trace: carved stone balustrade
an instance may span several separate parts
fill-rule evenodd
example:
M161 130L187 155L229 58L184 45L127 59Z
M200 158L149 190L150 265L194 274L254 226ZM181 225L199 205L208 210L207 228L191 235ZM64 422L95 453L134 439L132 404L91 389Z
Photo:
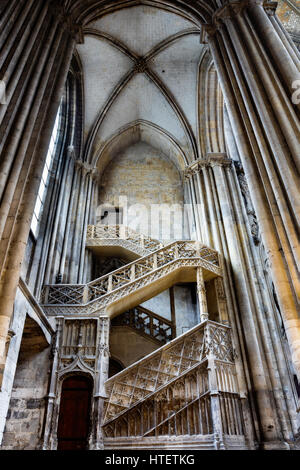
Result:
M86 246L88 248L96 253L105 253L106 256L109 250L113 253L119 252L123 253L123 251L140 256L144 256L162 247L164 244L159 241L139 233L130 228L123 225L88 225L87 231Z
M105 403L104 417L102 426L105 447L130 448L136 438L140 439L141 448L151 448L151 438L163 438L167 440L189 435L201 446L201 441L205 435L213 448L223 448L233 446L245 445L242 418L241 400L238 389L230 331L229 327L207 320L106 381L105 387L108 397Z
M209 280L222 275L219 256L218 252L195 241L176 241L161 248L85 285L76 285L64 284L46 285L43 290L42 297L43 308L48 315L96 315L103 314L111 317L139 304L168 288L176 282L195 282L197 278L197 267L202 269L205 280Z
M175 338L176 334L175 329L175 325L170 321L141 306L138 306L123 313L112 320L111 326L125 326L131 328L136 331L141 335L151 339L161 345L166 343Z

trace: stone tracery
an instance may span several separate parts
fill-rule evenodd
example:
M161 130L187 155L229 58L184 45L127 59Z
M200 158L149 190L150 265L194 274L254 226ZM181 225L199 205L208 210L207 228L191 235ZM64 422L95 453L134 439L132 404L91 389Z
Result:
M41 437L45 448L55 448L61 382L66 374L81 373L94 377L93 428L89 442L90 448L126 447L133 435L141 445L145 437L150 448L162 445L161 437L170 436L180 445L178 435L191 434L194 447L280 448L296 446L299 404L293 381L299 374L299 318L297 313L299 253L298 212L299 108L291 100L291 84L299 75L299 52L278 19L274 2L156 1L149 2L93 0L37 1L23 0L2 3L0 8L2 48L0 52L1 75L7 85L6 102L0 110L1 153L0 210L3 226L1 245L0 379L1 439L22 335L25 309L40 325L48 343L53 332L52 374L46 412L46 433ZM102 429L103 407L112 379L106 383L110 351L108 318L131 308L148 309L148 318L155 318L151 308L166 306L166 290L171 284L168 321L187 340L193 321L203 336L208 361L149 397ZM121 150L140 140L163 152L183 174L184 203L190 203L187 240L167 244L128 231L123 238L118 227L97 227L95 217L104 170ZM64 130L49 181L48 200L37 241L28 232L53 123L63 93ZM129 256L127 264L96 280L91 280L93 258L104 252ZM136 38L134 28L122 38L108 32L129 11L152 26ZM189 313L184 315L182 297L187 288L175 282L197 282L197 321L192 320L193 302L185 300ZM150 338L139 338L133 327L130 338L135 342L147 340L148 353L155 354ZM161 36L157 25L175 27L174 33ZM158 297L148 298L159 291L150 286L168 279ZM156 421L156 426L142 426L141 415ZM118 74L111 74L109 67L118 56ZM23 376L22 364L17 364L16 380ZM232 345L221 332L228 331L232 329ZM97 69L96 54L107 62ZM6 433L3 447L14 446ZM46 306L40 306L39 295L42 289ZM206 382L204 388L195 392L200 379ZM145 38L153 40L152 47L145 49ZM151 302L151 306L138 308L138 302ZM223 326L210 322L217 316ZM157 10L165 23L154 17ZM136 295L133 304L125 303ZM137 364L147 364L147 357Z

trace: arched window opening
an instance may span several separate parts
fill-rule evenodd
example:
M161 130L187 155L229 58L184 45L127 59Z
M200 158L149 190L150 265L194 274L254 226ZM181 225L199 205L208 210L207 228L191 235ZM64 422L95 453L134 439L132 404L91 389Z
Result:
M61 110L62 106L60 105L56 118L50 141L45 164L43 171L42 177L39 188L38 193L31 224L31 230L34 236L37 237L39 229L39 224L43 210L48 182L49 177L49 173L51 169L54 157L56 152L59 135L59 132L61 120Z

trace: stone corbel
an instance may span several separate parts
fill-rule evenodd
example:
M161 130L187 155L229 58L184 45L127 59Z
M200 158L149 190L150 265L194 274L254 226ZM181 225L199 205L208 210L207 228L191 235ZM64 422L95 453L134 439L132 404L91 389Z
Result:
M214 25L215 25L217 29L223 21L227 19L231 19L238 15L248 6L251 1L252 0L242 0L238 1L233 1L221 7L213 14L212 21ZM263 0L257 0L260 2Z
M226 168L230 168L232 165L232 160L228 158L226 153L211 153L207 154L207 162L208 160L210 166L212 167L217 166L221 166Z
M83 165L83 161L79 159L75 160L75 168L77 169L81 169Z
M188 182L193 175L194 173L193 169L189 168L187 168L184 172L184 178L185 182Z
M214 36L217 30L216 26L211 24L204 24L201 26L200 39L200 44L207 44L209 43L208 39L213 36Z

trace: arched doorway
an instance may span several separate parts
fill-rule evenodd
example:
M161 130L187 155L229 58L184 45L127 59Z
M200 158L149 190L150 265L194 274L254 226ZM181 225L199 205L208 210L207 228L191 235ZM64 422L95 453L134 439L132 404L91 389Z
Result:
M58 450L83 450L87 448L90 423L90 413L92 389L93 385L90 378L83 376L75 375L65 379L62 385L61 399L57 434L58 440Z

